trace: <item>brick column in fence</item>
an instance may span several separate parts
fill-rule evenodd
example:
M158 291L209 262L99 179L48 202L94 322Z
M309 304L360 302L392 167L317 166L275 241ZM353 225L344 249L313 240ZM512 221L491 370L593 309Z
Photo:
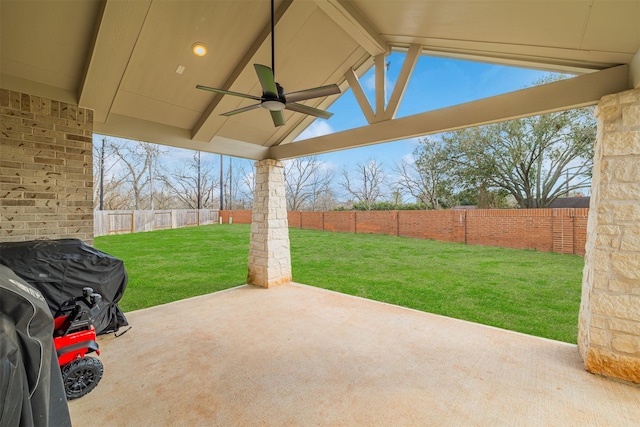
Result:
M267 159L255 163L256 171L255 188L252 217L248 273L247 283L268 288L280 284L292 281L289 235L284 182L283 167L281 162L275 160Z
M640 88L601 98L597 108L598 128L594 159L591 206L587 228L587 239L578 342L587 371L640 384Z

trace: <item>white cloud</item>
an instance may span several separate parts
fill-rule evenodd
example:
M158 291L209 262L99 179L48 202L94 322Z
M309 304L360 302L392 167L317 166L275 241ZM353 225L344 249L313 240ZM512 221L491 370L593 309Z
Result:
M302 140L321 136L329 134L334 133L334 129L324 120L316 120L295 139L298 140Z
M338 165L335 163L331 161L321 161L319 162L320 164L319 169L322 171L334 171L338 170Z
M364 90L373 91L375 91L375 74L371 73L365 77L361 80L361 84Z
M365 76L361 81L362 87L369 99L375 99L376 89L376 83L375 74L373 73ZM393 90L395 82L391 81L385 74L385 95L387 102L390 97L391 93Z
M413 155L413 154L410 153L408 154L403 155L401 159L408 164L413 164L415 163L415 159Z

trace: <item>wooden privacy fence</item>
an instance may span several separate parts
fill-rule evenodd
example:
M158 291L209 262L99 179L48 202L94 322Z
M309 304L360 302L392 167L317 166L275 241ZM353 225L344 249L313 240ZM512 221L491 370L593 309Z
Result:
M94 211L94 236L114 234L121 234L155 230L177 228L217 223L219 220L219 211L210 209L191 210L183 209L181 210L144 210Z
M496 246L571 254L584 255L585 251L588 208L572 208L568 209L522 209L407 211L376 211L288 212L288 222L290 227L330 231L359 233L388 234L407 237L466 243L477 245ZM231 216L233 223L251 223L251 211L221 211L221 217L225 224Z

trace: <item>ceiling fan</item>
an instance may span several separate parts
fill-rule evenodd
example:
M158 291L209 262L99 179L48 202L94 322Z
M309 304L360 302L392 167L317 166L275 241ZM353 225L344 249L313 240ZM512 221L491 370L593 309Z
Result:
M262 96L258 96L209 87L197 84L195 88L222 94L246 98L260 102L258 103L220 114L224 116L230 116L262 107L270 111L274 125L281 126L285 124L283 110L285 109L325 119L329 118L334 114L329 112L297 103L302 101L341 93L339 86L333 84L289 93L285 93L283 87L275 81L274 16L274 0L271 0L271 50L272 68L259 64L253 64L262 89Z

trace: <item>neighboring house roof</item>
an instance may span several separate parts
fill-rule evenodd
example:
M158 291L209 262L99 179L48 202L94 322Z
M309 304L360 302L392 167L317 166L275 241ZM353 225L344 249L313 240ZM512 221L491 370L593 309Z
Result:
M585 197L570 197L558 198L550 204L549 208L589 208L590 201L590 197L589 196Z

